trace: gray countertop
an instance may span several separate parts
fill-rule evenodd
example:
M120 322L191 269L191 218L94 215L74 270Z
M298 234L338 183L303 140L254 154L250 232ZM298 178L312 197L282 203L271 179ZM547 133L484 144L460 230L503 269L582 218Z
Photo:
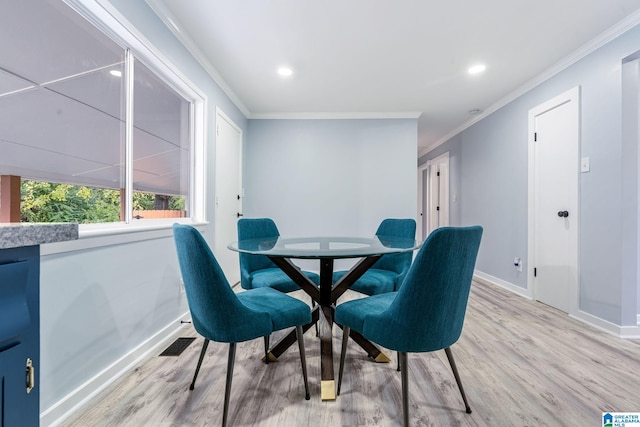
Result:
M38 245L45 243L52 243L78 239L78 223L0 223L0 249L4 249L20 247Z

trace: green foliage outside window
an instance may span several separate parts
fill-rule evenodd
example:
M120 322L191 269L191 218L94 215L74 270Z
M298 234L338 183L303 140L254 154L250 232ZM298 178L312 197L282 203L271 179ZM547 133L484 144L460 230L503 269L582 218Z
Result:
M23 180L21 184L21 222L74 222L83 223L116 222L120 220L120 196L119 191L72 185Z
M105 189L74 185L50 183L37 181L23 180L21 184L21 222L77 222L82 224L91 223L114 222L120 221L120 192L116 190ZM154 210L156 195L147 193L133 193L133 210ZM168 199L168 209L175 210L184 210L184 198L171 196Z

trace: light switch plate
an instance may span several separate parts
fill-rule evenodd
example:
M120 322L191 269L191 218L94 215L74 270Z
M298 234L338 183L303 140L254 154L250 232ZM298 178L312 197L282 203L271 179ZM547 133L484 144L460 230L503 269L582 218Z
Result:
M589 172L590 170L590 161L589 157L582 157L581 160L581 171L582 173Z

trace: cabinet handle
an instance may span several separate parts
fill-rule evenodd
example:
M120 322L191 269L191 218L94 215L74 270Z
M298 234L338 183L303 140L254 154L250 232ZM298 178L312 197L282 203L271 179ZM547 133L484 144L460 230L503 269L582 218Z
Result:
M27 358L26 363L26 392L29 394L34 387L35 383L35 369L33 365L31 358Z

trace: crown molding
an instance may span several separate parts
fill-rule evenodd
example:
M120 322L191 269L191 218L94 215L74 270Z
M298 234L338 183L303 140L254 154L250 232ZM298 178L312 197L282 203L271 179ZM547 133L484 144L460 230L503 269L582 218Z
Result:
M314 119L417 119L423 113L419 112L350 112L346 113L324 112L307 112L309 113L302 112L300 113L264 113L252 114L247 118L252 119Z
M215 67L211 63L206 56L192 39L188 36L180 31L174 22L176 18L166 7L162 1L158 0L145 0L149 6L164 23L165 25L172 33L194 57L202 66L224 93L248 119L251 115L251 112L235 93L222 77Z
M506 105L515 100L540 84L559 73L636 26L640 23L640 10L632 13L593 39L572 52L567 56L518 88L496 102L486 109L480 114L467 121L447 134L431 145L418 153L418 158L432 151L469 127Z

